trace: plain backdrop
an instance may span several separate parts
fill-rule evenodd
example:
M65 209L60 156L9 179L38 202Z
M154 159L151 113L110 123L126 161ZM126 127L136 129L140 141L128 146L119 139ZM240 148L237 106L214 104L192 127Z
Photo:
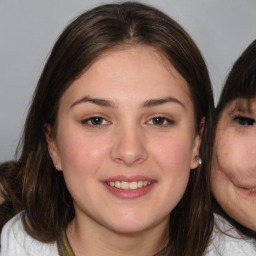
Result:
M84 11L103 3L109 3L114 1L64 0L0 0L0 162L13 159L16 147L22 132L22 128L35 86L51 49L58 36L69 22ZM256 37L256 0L147 0L137 1L155 6L166 13L180 23L189 33L198 45L207 63L214 90L215 100L217 100L226 77L233 63L242 52Z

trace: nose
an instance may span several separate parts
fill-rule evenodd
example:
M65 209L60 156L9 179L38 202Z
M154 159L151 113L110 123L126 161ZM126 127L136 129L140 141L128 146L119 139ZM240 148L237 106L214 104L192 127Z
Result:
M125 165L130 167L139 164L143 163L148 157L148 154L146 146L146 140L144 135L139 130L139 128L132 128L127 127L123 129L120 128L115 135L111 152L111 157L114 162L125 164Z

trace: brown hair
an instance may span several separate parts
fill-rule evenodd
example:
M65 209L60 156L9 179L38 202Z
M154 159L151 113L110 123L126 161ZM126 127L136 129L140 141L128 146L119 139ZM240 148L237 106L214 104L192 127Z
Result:
M49 124L53 129L52 137L56 135L57 121L57 113L61 96L70 85L100 56L108 50L119 46L140 44L154 47L170 61L187 82L191 93L196 117L195 124L198 130L201 118L205 117L205 126L202 138L202 145L200 153L203 163L197 170L191 171L189 182L184 196L175 209L171 212L169 234L171 238L165 255L194 256L202 255L207 245L212 228L212 214L210 202L210 181L211 153L213 140L212 129L214 122L214 109L212 92L208 72L204 61L196 45L182 27L172 19L156 9L136 2L123 2L125 3L103 5L82 14L67 27L57 41L51 53L38 83L25 125L23 138L21 156L19 160L20 168L19 173L23 178L22 187L22 196L26 212L23 222L27 233L39 240L45 242L51 242L56 240L60 232L74 217L74 209L72 199L66 187L62 173L56 171L49 155L45 135L45 125Z
M21 181L22 181L21 177L16 177L16 170L18 170L18 163L13 161L9 161L11 162L5 162L0 164L0 197L2 197L3 201L0 206L0 233L4 224L12 217L22 210L24 206L23 205L21 199Z
M251 99L256 98L256 40L254 40L244 51L234 64L228 76L221 94L220 99L217 106L217 110L218 114L231 102L235 100L238 101L237 107L241 106L242 108L243 103L249 103Z

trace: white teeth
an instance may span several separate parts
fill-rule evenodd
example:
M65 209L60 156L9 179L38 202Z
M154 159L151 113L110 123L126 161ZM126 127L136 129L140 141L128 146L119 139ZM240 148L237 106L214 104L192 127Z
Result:
M138 189L139 188L143 187L143 183L144 185L143 181L139 181L137 184Z
M121 188L124 189L128 189L129 187L129 183L127 182L123 182L122 180L121 184Z
M150 181L134 181L130 182L122 181L114 181L116 182L110 181L112 182L106 182L106 184L110 185L108 186L119 188L125 190L133 190L144 187L145 186L152 184L152 182Z
M116 181L115 184L116 189L117 188L121 188L121 184L120 181Z
M129 189L137 189L138 185L137 187L137 182L131 182L129 185Z

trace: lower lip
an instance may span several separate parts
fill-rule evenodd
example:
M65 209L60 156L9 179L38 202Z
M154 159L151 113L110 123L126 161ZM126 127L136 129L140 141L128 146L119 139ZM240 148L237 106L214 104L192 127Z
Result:
M108 191L113 195L121 199L136 199L144 196L150 192L153 188L155 185L155 183L153 183L144 187L131 190L127 190L121 189L107 185L108 184L104 183L103 184Z
M251 191L241 188L238 187L239 191L244 195L248 197L255 197L256 195L256 191Z

